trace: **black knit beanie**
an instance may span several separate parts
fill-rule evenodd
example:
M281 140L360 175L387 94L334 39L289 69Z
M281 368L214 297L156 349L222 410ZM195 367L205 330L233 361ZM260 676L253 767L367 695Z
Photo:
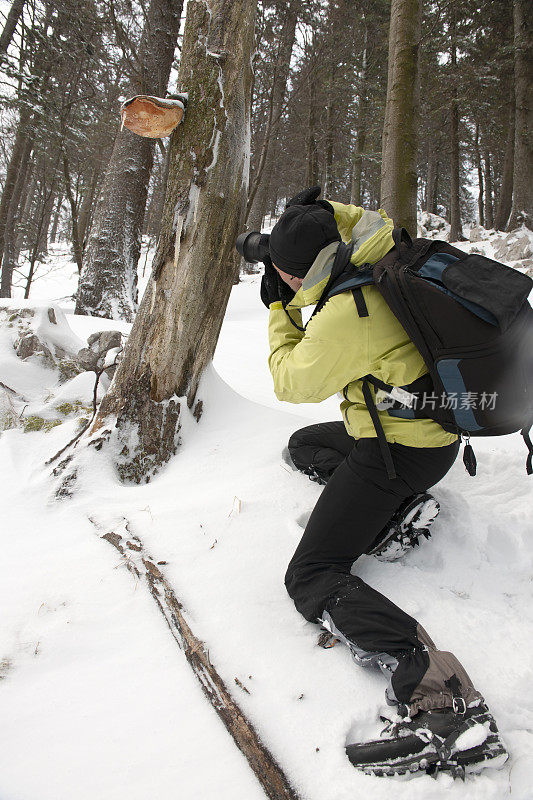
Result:
M315 204L307 205L292 205L287 208L274 227L270 235L269 245L271 260L281 270L297 277L304 277L321 250L332 242L341 240L335 219L332 213L322 206Z

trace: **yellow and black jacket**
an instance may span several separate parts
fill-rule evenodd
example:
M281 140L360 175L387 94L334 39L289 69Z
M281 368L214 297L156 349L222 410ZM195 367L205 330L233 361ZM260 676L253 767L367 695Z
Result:
M292 324L279 301L270 305L269 334L270 352L269 365L274 381L274 389L278 399L294 403L319 402L339 392L344 393L341 410L347 430L355 438L376 437L375 429L363 398L361 377L370 374L392 386L405 386L428 372L420 354L375 287L370 285L361 287L369 316L358 317L352 292L346 291L331 297L319 312L312 317L304 333ZM360 207L330 201L334 209L336 222L343 241L354 243L354 249L351 261L354 266L378 262L393 246L393 223L382 210L378 212L366 211ZM430 419L407 419L391 416L383 409L379 415L387 440L412 447L436 447L448 445L457 439L456 435L445 431L438 423ZM286 308L296 325L302 327L302 308L317 304L329 279L338 244L334 242L321 251L306 276L302 286Z

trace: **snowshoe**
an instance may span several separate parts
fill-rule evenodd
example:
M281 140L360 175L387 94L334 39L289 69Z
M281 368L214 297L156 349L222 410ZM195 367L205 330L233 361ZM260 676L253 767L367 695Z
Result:
M353 765L367 774L387 776L421 773L437 776L438 772L446 772L454 777L464 778L466 773L481 771L485 767L501 768L509 756L498 732L497 724L485 704L480 704L474 707L465 709L464 713L448 709L420 712L412 719L407 717L398 721L391 721L382 732L380 739L365 743L351 744L346 747L347 756Z
M440 511L440 506L434 497L428 493L419 493L408 498L396 512L384 530L373 543L367 554L373 555L380 560L389 562L396 561L412 548L419 545L421 537L430 538L429 527Z

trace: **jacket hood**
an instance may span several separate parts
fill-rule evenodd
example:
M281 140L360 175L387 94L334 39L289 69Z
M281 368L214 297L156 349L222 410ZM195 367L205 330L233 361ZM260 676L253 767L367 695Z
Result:
M379 211L365 211L353 228L351 234L351 240L354 246L351 262L355 267L368 263L373 264L380 260L394 245L392 234L394 223L381 208ZM316 304L319 300L329 280L339 243L334 241L321 250L305 276L301 287L286 308L301 308Z

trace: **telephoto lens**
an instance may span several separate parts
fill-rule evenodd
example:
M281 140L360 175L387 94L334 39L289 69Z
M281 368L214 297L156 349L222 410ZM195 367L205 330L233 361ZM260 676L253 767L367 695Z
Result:
M250 231L239 235L236 241L236 248L240 255L249 263L255 263L262 261L269 257L269 243L270 235L261 233L256 231Z

